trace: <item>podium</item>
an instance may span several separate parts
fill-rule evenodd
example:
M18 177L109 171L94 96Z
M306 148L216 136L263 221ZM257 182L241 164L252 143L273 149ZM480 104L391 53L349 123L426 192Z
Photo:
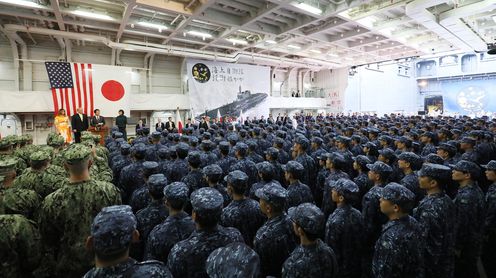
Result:
M108 127L106 126L98 127L90 126L88 130L89 131L94 135L98 135L100 136L100 140L99 144L102 146L104 146L104 140L108 133Z

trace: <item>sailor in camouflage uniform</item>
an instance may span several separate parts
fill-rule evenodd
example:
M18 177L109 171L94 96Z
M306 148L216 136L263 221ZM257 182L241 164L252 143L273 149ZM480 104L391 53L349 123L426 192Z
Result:
M34 191L30 190L15 188L10 188L5 191L3 198L0 202L5 207L5 214L0 215L0 247L1 277L9 277L17 278L32 277L32 271L36 269L40 263L42 258L41 247L41 237L37 228L36 222L32 220L40 204L39 196Z
M14 155L12 146L13 148L15 138L11 136L7 136L1 139L0 140L0 160L4 160L9 159L16 160L16 171L17 175L21 175L23 171L27 168L27 165L24 160Z
M278 159L279 155L279 151L277 148L271 147L264 152L265 154L265 160L271 164L273 165L274 171L273 177L276 180L282 185L286 184L285 183L284 171L282 171L282 166Z
M327 217L334 211L335 205L332 201L331 196L331 192L332 184L336 181L341 178L349 179L348 173L344 172L346 161L345 163L344 157L340 154L336 152L332 153L327 154L326 166L329 171L329 174L326 179L324 189L322 203L322 210Z
M223 141L219 143L218 147L220 154L219 161L218 159L217 163L222 169L224 178L229 172L229 169L232 165L236 163L236 159L232 156L229 155L230 146L228 142L227 141Z
M258 229L262 226L266 219L260 210L260 208L257 202L245 196L248 180L248 176L242 171L237 170L228 174L224 179L227 184L227 190L232 199L231 203L223 209L221 217L221 224L226 227L233 227L238 229L241 233L247 246L252 246L255 235Z
M496 264L494 263L496 260L496 255L494 251L496 248L496 160L491 160L488 164L482 166L486 169L485 173L487 180L492 183L489 187L485 197L486 204L486 208L484 228L484 239L482 256L481 256L487 276L488 277L492 277L496 276Z
M159 160L158 155L158 150L164 146L160 144L161 134L161 133L157 131L151 133L151 144L147 145L146 155L145 159L148 161L157 161Z
M477 266L477 261L480 255L482 240L484 221L484 212L485 204L483 192L479 187L476 182L480 174L480 169L478 165L471 161L461 160L453 166L452 179L459 184L458 192L454 200L456 224L455 229L456 237L455 252L455 277L479 277Z
M170 170L168 178L170 182L179 182L182 178L188 174L189 170L188 162L186 158L188 157L189 150L189 146L184 143L180 143L175 146L169 148L171 152L171 159L173 155L174 157L169 169Z
M451 170L448 166L425 163L418 173L420 187L427 192L426 196L414 210L413 215L420 225L425 244L425 250L424 254L425 262L425 278L432 278L453 277L454 273L455 215L455 209L453 201L448 197L444 191L445 186L451 177Z
M364 222L364 249L362 273L368 277L370 277L371 263L373 257L374 247L375 244L380 235L382 226L387 222L387 218L380 210L380 203L379 201L382 195L383 188L387 182L389 176L392 172L392 168L388 165L380 161L376 161L375 163L366 165L369 170L368 174L369 178L374 184L374 185L364 196L362 200L362 214Z
M140 185L144 184L143 170L143 166L144 160L146 153L146 146L143 144L135 144L131 149L131 153L135 161L131 164L123 168L120 173L119 182L118 186L121 191L122 200L125 204L129 203L131 196L135 189Z
M295 140L294 149L297 154L296 158L294 160L298 161L303 166L305 170L302 177L300 179L302 183L307 184L315 184L317 172L315 162L312 157L310 157L306 152L309 145L309 141L303 136L298 136Z
M215 164L211 164L204 167L203 171L205 182L209 187L217 189L222 195L224 200L224 207L228 205L231 201L231 199L227 192L227 191L226 187L222 184L220 183L222 178L223 178L222 173L223 175L222 169L219 165Z
M423 199L425 195L425 191L419 187L418 175L414 172L420 169L422 165L422 160L419 156L412 152L402 152L398 157L398 165L399 169L403 171L404 176L399 183L406 187L412 192L416 195L415 200L415 206Z
M137 228L140 234L140 240L136 247L136 249L138 256L133 256L133 258L138 259L142 258L149 234L155 226L163 222L168 217L168 210L165 206L163 199L163 189L167 184L167 180L163 174L154 174L149 177L147 181L147 193L151 197L151 201L147 206L136 213L136 217L138 225Z
M142 163L143 170L143 174L144 182L136 186L136 188L132 194L130 199L129 204L132 208L134 213L146 207L152 200L152 199L149 193L149 189L147 185L149 177L155 174L159 174L159 164L154 161L146 161Z
M333 250L323 242L320 238L324 230L325 222L325 217L321 210L313 204L307 203L303 203L296 207L290 208L288 214L293 224L294 233L300 238L300 245L295 249L284 263L282 269L282 277L289 278L304 278L337 277L338 268L335 255Z
M359 187L352 181L347 179L341 178L333 184L331 197L333 202L335 202L337 207L327 220L325 232L325 242L335 251L338 268L338 272L337 277L348 278L357 278L361 276L361 261L356 258L360 258L363 246L363 220L361 212L351 206L359 196Z
M112 183L117 186L120 182L119 180L121 172L123 168L129 165L133 162L130 155L131 145L125 143L120 145L120 151L119 155L115 156L113 160L112 166L113 176L114 178Z
M122 206L111 206L103 208L94 219L91 225L91 234L86 241L86 246L95 253L95 267L88 271L83 278L112 277L133 277L172 278L172 275L164 264L158 261L147 261L139 263L128 255L130 245L132 241L136 241L139 237L139 233L136 229L137 223L130 206L120 205Z
M360 210L362 209L361 201L363 197L369 189L373 187L373 183L368 177L368 171L367 164L372 164L372 162L367 156L363 155L359 155L354 157L353 168L358 174L353 180L359 188L359 194L357 199L357 203L354 207Z
M64 180L66 175L59 175L57 176L45 170L49 167L49 161L50 159L49 154L43 151L38 151L31 154L30 159L31 167L25 170L22 175L16 178L13 186L15 187L33 190L39 194L43 199L49 194L57 190Z
M16 169L18 162L18 160L11 158L3 158L5 159L0 159L0 174L3 178L3 185L0 189L0 195L2 190L9 188L12 186L16 178Z
M314 203L312 191L310 189L307 185L302 183L300 180L303 176L303 174L306 170L303 165L296 161L289 161L287 164L282 166L285 173L285 177L288 185L287 189L288 193L287 204L287 208L295 207L303 203Z
M223 247L234 242L243 242L243 238L238 230L234 228L225 228L219 225L223 203L222 195L215 189L207 187L198 189L191 194L191 203L193 208L192 217L196 224L196 229L188 239L181 241L174 245L168 257L168 265L174 277L207 277L205 264L207 259L211 252L220 247Z
M252 161L246 157L248 149L248 147L245 143L239 142L237 142L233 149L236 157L237 158L237 162L230 167L229 171L240 170L244 172L248 175L249 179L249 184L254 184L257 180L257 171L256 164Z
M185 183L189 187L190 193L200 188L207 186L204 181L204 175L201 168L201 156L200 152L194 151L189 153L187 159L190 169L189 173L182 178L181 182Z
M385 214L389 220L382 228L381 235L375 245L375 251L372 266L372 270L374 277L382 278L386 277L391 278L395 277L399 278L424 277L424 253L423 242L420 227L417 221L412 217L408 215L412 209L414 204L415 194L402 185L395 183L390 183L383 188L381 193L380 206L381 212Z
M291 221L284 211L286 204L287 195L287 190L280 186L275 184L267 184L262 188L257 190L256 195L260 200L260 210L267 216L268 220L256 233L253 246L255 251L259 254L261 262L261 273L263 277L268 276L280 277L281 273L281 268L284 262L295 248L295 237L292 226Z
M206 263L207 274L211 278L240 277L247 278L258 278L260 270L260 259L257 253L246 245L241 243L232 243L224 247L219 248L213 251L209 256Z
M62 277L81 276L91 265L92 258L85 252L83 239L89 234L89 229L93 218L103 207L121 203L119 191L114 185L110 183L92 180L89 175L89 168L91 161L91 149L81 144L75 144L63 153L71 177L56 191L47 196L44 201L40 213L40 230L45 247L53 251L53 258L57 263L53 276Z
M166 263L170 251L176 243L189 237L195 228L195 224L189 215L183 210L188 201L189 189L184 183L179 182L175 182L166 186L163 191L164 195L165 204L168 209L169 216L165 220L165 221L157 225L149 234L145 250L145 259L155 259Z

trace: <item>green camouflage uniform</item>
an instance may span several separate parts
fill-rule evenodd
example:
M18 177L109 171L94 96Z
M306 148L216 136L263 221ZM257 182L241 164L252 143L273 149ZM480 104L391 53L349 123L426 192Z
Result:
M18 278L30 277L30 273L38 266L41 258L41 254L40 235L35 225L35 222L29 220L22 215L16 214L12 215L0 215L0 256L1 268L0 277Z
M16 137L12 136L6 136L5 138L1 139L0 140L0 161L8 159L15 159L16 161L16 174L19 175L27 168L27 165L25 161L17 156L13 154L11 147L16 141Z
M55 276L60 277L81 277L92 265L92 256L85 249L85 240L90 234L90 227L93 219L103 207L120 204L121 200L119 191L112 183L91 180L74 183L67 182L59 189L53 193L47 196L43 202L40 214L40 229L43 239L44 246L52 251L56 262ZM77 144L70 147L64 153L65 160L69 164L88 159L91 154L91 150L82 144Z

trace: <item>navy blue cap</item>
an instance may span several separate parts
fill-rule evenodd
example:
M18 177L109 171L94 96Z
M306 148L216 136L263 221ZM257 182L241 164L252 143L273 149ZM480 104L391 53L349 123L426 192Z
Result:
M230 147L230 144L226 141L221 141L218 145L219 150L224 151L228 151Z
M124 143L120 145L121 152L123 150L130 150L131 146L130 144Z
M153 161L146 161L144 162L143 163L143 173L145 177L148 177L154 174L158 173L159 168L159 164L157 162Z
M460 141L460 143L464 143L474 145L476 144L476 140L472 139L474 138L468 137L463 137Z
M235 143L239 141L239 137L235 134L230 134L229 136L228 134L227 140L231 143L235 142L233 143Z
M385 200L392 202L393 204L402 205L406 204L413 203L415 199L415 194L409 190L409 189L402 185L393 182L386 185L383 189L382 194L381 192L381 197Z
M148 179L147 185L148 187L149 192L154 195L154 196L163 194L164 187L166 186L168 182L166 177L162 174L152 174Z
M114 138L123 138L123 133L119 132L115 132L114 134L113 132Z
M432 153L431 153L424 157L424 161L428 163L439 164L444 164L444 162L443 158L436 154Z
M337 152L332 152L334 153L330 153L327 155L327 159L331 161L335 166L339 167L343 167L346 163L346 161L343 155Z
M114 142L121 143L127 142L123 139L125 138L118 138L114 140L116 141Z
M278 137L273 140L273 141L275 145L281 147L283 146L285 141L283 141L285 140L279 137Z
M142 143L138 143L132 147L132 153L139 156L144 156L146 153L146 148L145 144Z
M126 205L114 206L104 207L93 220L91 227L91 234L93 238L94 248L97 254L101 254L108 255L117 254L127 249L131 243L133 230L136 230L137 222L130 206Z
M155 139L160 139L161 137L161 132L155 131L156 132L152 132L151 137Z
M255 278L259 276L260 268L260 259L257 253L243 243L232 243L228 245L217 249L212 252L207 259L206 264L206 270L209 277L213 278L240 277L249 278Z
M369 170L380 174L383 173L391 173L393 170L390 166L385 163L380 161L377 161L372 164L368 164L366 165Z
M269 174L274 173L275 170L273 165L270 162L266 161L262 161L264 162L257 163L256 166L258 172L262 174Z
M266 156L267 155L268 155L274 159L277 159L279 154L279 150L277 148L271 147L269 148L265 151Z
M457 151L457 148L454 146L448 143L441 143L437 148L445 151L448 152L448 153L451 157L455 155Z
M359 155L355 157L353 157L353 160L365 170L368 169L367 166L367 164L372 164L372 162L367 156L363 155Z
M490 161L489 162L489 163L485 165L482 165L482 167L488 170L496 171L496 160L492 160Z
M222 210L224 201L223 197L219 191L213 188L208 187L204 187L194 191L191 195L191 203L194 211L199 212L207 213L211 212L213 213L218 212Z
M468 173L470 173L472 177L472 179L477 180L480 174L480 169L478 165L471 161L465 160L460 160L452 167L454 170L463 172Z
M287 190L278 184L273 182L264 185L263 187L256 190L255 195L259 198L264 200L272 204L284 205L288 196L288 194Z
M336 181L337 182L332 183L332 182L327 184L331 185L332 189L339 193L341 195L349 195L358 194L359 192L359 188L357 184L351 180L345 178L341 178Z
M187 151L185 152L189 151L189 147L188 144L187 144L183 142L179 143L176 146L176 151Z
M429 163L424 163L421 169L417 173L419 177L424 176L430 177L435 179L438 180L446 181L450 179L451 177L451 173L452 171L450 167L444 165Z
M305 170L302 164L296 161L292 160L293 161L288 161L288 163L282 166L283 171L293 174L297 175L299 177L303 172Z
M200 164L201 162L201 156L200 152L197 151L193 151L188 154L187 161L192 164Z
M208 177L212 177L216 176L218 177L222 176L223 172L222 168L218 165L216 164L212 164L204 167L203 170L204 175Z
M396 155L393 150L389 148L387 148L379 150L379 154L386 158L387 159L391 161L392 159L393 161L395 157L396 159Z
M322 145L323 141L323 139L319 137L313 137L311 141L311 142L316 144L318 145Z
M185 183L181 182L174 182L164 187L163 191L165 199L170 200L175 200L185 202L189 199L189 189L187 185Z
M248 149L248 145L242 142L238 142L234 147L234 150L236 151L240 150L238 151L245 151L245 153Z
M314 235L319 235L324 230L325 224L325 216L323 212L319 208L313 204L309 203L304 203L295 207L291 207L288 211L288 215L292 221L300 227L307 233Z
M306 137L302 136L297 136L294 141L295 143L301 145L305 150L308 147L309 143L309 141Z
M398 156L398 160L402 160L406 162L410 163L410 167L415 170L418 170L421 166L423 161L422 161L421 157L416 154L412 152L403 152Z
M158 156L158 157L163 159L169 157L169 152L170 152L169 148L165 147L164 145L163 147L159 148L157 152Z
M226 181L228 185L230 185L236 188L245 188L247 184L249 178L248 177L245 173L239 170L236 170L231 172L226 176L224 177L224 181Z
M338 136L334 139L338 142L345 143L343 144L348 144L352 141L351 140L350 138L345 136L340 135Z

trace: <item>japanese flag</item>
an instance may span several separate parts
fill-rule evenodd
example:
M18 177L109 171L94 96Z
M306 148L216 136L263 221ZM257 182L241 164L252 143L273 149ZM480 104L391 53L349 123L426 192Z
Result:
M129 102L131 91L132 69L127 67L122 67L102 65L93 65L93 81L95 105L95 109L100 109L101 115L113 117L117 115L120 109L124 110L124 113L129 116Z

